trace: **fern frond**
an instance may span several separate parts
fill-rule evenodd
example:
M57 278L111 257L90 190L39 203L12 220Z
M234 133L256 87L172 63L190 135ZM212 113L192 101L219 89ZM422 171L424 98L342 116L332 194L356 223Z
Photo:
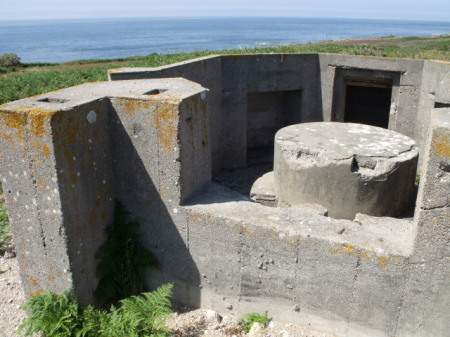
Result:
M139 227L139 223L134 221L128 222L127 218L130 214L120 202L116 202L114 222L106 228L107 238L106 242L100 247L95 257L100 260L97 270L97 276L99 279L99 283L94 293L94 296L99 304L107 302L112 303L124 298L139 294L146 290L144 279L146 270L150 268L159 268L159 263L153 254L140 245L139 241L140 235L137 231Z

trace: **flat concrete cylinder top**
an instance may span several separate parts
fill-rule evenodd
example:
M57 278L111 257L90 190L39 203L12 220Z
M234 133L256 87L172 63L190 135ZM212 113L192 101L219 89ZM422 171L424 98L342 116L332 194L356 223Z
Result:
M274 188L279 205L293 205L307 203L317 203L327 207L330 216L337 218L353 219L356 213L360 213L378 216L399 216L411 206L415 193L414 183L417 165L418 151L413 139L391 130L356 123L317 122L292 125L279 130L275 137L274 182Z

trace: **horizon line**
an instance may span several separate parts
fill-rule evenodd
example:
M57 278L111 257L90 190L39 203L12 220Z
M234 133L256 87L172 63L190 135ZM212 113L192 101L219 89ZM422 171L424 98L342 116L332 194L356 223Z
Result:
M450 23L450 21L437 20L413 19L395 18L397 19L387 18L372 18L350 17L312 16L300 16L278 15L271 16L263 15L198 15L194 16L189 15L183 16L166 16L162 15L160 16L120 16L98 17L72 17L50 18L0 18L0 23L6 21L52 21L75 20L116 20L120 19L124 20L143 19L204 19L265 19L263 18L272 19L320 19L327 20L325 19L344 20L379 21L394 21L417 22L433 22Z

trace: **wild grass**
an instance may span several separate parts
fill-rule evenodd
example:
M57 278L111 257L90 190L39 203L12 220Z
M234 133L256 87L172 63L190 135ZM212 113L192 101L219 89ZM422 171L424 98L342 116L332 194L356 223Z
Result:
M0 104L88 82L107 80L107 70L122 67L156 67L199 57L215 54L244 54L267 53L334 53L338 54L423 59L436 59L450 61L450 34L436 37L407 37L403 38L389 37L374 39L339 41L331 41L313 44L295 45L281 45L264 48L212 51L200 51L191 53L171 54L151 54L145 57L133 57L110 60L83 60L57 64L22 64L22 67L6 74L0 74Z
M10 231L10 225L7 213L7 211L4 197L1 194L0 199L0 250L4 247L8 245L10 242L12 237ZM1 185L0 188L1 190Z

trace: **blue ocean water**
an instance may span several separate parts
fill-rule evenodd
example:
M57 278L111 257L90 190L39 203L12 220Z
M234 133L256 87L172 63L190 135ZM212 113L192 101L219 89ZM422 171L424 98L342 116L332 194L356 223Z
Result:
M361 37L378 37L391 35L400 36L421 36L450 33L450 22L401 21L383 20L298 18L154 18L143 19L104 19L4 21L0 23L0 55L4 53L15 53L21 57L22 62L62 62L85 59L104 59L147 55L153 53L172 53L211 50L246 48L277 44L316 42L325 40Z

